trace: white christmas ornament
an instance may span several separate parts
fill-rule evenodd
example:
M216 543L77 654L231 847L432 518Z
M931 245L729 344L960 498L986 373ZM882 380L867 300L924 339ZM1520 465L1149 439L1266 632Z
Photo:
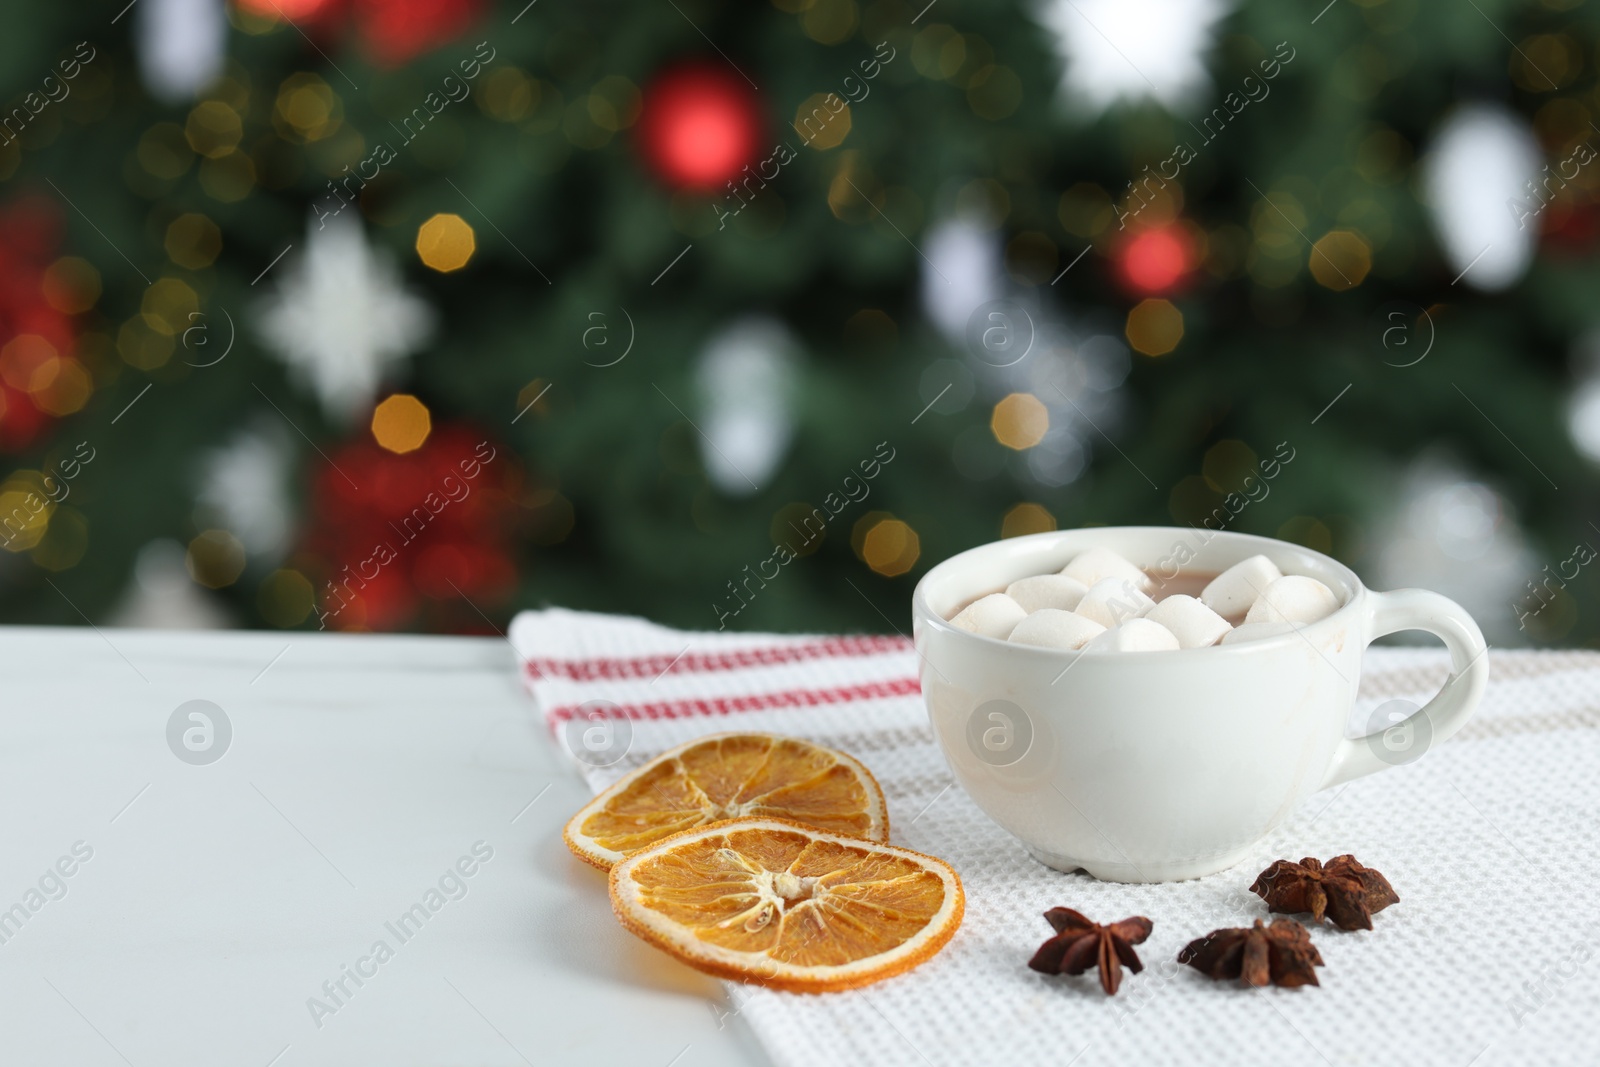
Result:
M363 413L372 403L386 370L426 344L433 330L434 314L422 299L405 290L392 255L369 245L356 212L331 215L322 224L310 219L304 253L287 265L274 297L259 307L258 329L266 342L299 378L312 386L329 415L349 420Z
M1517 204L1529 201L1538 206L1532 190L1541 176L1542 158L1538 142L1525 120L1504 108L1470 104L1456 111L1441 127L1422 167L1422 189L1450 267L1464 283L1485 291L1503 290L1521 278L1531 260L1539 223Z
M1001 251L996 231L970 220L958 218L946 221L933 228L924 242L924 257L921 279L921 296L924 313L951 340L964 347L969 318L982 305L1001 296L1003 285Z
M1034 18L1053 34L1056 49L1064 64L1060 92L1069 105L1098 113L1119 99L1151 97L1170 110L1185 110L1211 88L1205 65L1205 54L1213 42L1215 25L1231 6L1221 0L1042 0Z
M791 441L794 427L791 406L798 374L798 344L786 328L774 319L755 317L737 321L713 339L699 360L696 376L700 400L701 454L710 480L717 489L730 495L745 496L756 493L764 480L776 469Z
M1576 342L1574 356L1575 389L1568 402L1567 415L1569 432L1578 451L1592 462L1600 463L1600 329L1592 329Z
M1472 614L1492 644L1519 639L1516 608L1527 594L1528 579L1540 576L1540 565L1508 503L1489 486L1469 478L1465 471L1451 463L1432 456L1414 464L1394 492L1391 516L1374 531L1372 543L1381 547L1370 583L1375 588L1417 587L1431 589L1457 601Z
M197 504L210 514L215 524L230 530L241 541L250 557L258 559L278 559L287 548L294 524L293 510L288 496L290 451L282 433L250 429L240 433L222 447L207 455L202 462Z
M1569 401L1568 414L1568 428L1578 451L1591 461L1600 463L1600 379L1591 379L1580 384Z
M163 539L147 543L137 554L132 580L117 606L110 613L106 624L119 628L175 630L222 629L235 624L212 597L192 579L186 567L184 546L176 541Z
M216 79L223 69L225 40L227 27L223 0L140 0L135 11L137 51L142 79L150 94L163 102L175 104L189 100Z

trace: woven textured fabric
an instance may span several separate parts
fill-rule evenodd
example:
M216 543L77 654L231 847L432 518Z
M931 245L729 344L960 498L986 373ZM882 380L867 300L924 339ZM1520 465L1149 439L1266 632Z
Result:
M799 736L845 750L867 763L886 791L894 843L945 858L962 874L968 896L966 921L946 949L915 971L854 992L803 996L728 984L728 997L780 1067L836 1063L919 1067L989 1063L1434 1064L1462 1067L1520 1063L1600 1063L1596 886L1600 860L1600 653L1494 652L1488 696L1471 722L1421 760L1314 795L1242 865L1200 880L1156 885L1110 884L1041 867L955 785L926 721L910 643L898 638L684 633L634 619L550 610L519 615L511 632L540 713L596 791L672 745L709 733L749 729ZM1311 929L1324 960L1320 988L1254 990L1210 980L1174 960L1185 943L1212 930L1268 917L1263 902L1246 890L1272 859L1347 853L1384 872L1402 898L1364 932ZM1040 913L1061 904L1104 922L1144 914L1155 932L1138 950L1146 968L1108 999L1093 977L1040 976L1025 963L1051 931ZM1387 699L1424 702L1446 676L1447 658L1434 650L1376 648L1368 651L1352 733Z

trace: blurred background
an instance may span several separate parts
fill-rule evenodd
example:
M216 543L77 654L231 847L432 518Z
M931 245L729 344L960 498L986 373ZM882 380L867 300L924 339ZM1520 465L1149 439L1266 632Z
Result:
M659 0L581 4L430 0L118 0L11 7L0 43L0 620L15 623L493 632L518 608L549 604L635 614L695 629L905 630L913 582L950 553L1001 537L1093 524L1176 524L1268 534L1334 554L1376 586L1425 585L1461 600L1496 644L1600 642L1595 463L1600 462L1600 92L1600 7L1577 0L1035 0Z

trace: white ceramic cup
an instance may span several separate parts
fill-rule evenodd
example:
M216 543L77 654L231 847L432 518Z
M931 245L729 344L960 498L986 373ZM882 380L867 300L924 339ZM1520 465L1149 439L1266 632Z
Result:
M1329 557L1293 544L1239 533L1156 527L1110 527L1051 532L980 545L929 570L913 593L914 630L922 690L935 735L958 781L982 809L1048 866L1118 882L1162 882L1197 877L1233 866L1313 792L1413 760L1460 729L1481 699L1488 677L1486 647L1477 625L1458 604L1426 590L1369 591L1352 571ZM1264 554L1286 574L1310 575L1331 587L1342 604L1332 615L1273 638L1197 649L1151 652L1070 652L1015 644L959 630L945 621L966 603L1022 577L1057 572L1078 553L1092 547L1111 548L1144 568L1160 583L1179 571L1216 573L1254 554ZM1377 637L1403 630L1426 630L1442 639L1452 658L1452 673L1436 697L1403 721L1350 740L1344 733L1354 707L1364 648Z

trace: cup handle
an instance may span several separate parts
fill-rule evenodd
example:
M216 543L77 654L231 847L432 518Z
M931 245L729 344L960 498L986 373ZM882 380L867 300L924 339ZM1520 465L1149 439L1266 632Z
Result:
M1422 589L1404 589L1388 592L1369 592L1370 640L1400 631L1421 630L1440 637L1451 655L1452 672L1440 691L1426 704L1401 723L1353 740L1342 739L1320 788L1327 788L1397 765L1376 755L1376 747L1383 733L1400 725L1425 726L1431 744L1447 740L1471 717L1485 690L1489 672L1487 648L1479 627L1465 610L1447 597Z

